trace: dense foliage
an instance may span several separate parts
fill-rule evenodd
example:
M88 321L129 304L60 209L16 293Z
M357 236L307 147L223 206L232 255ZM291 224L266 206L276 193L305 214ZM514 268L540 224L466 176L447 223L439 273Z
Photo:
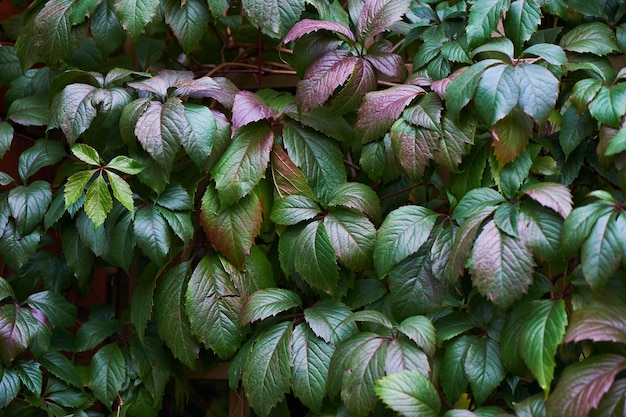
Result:
M12 2L25 11L1 23L0 78L7 110L0 120L0 276L0 416L156 416L173 379L184 387L186 371L228 359L231 387L242 385L256 415L289 415L284 397L295 398L315 416L494 416L543 417L624 416L626 392L626 134L625 3L618 0L295 0L40 0ZM88 292L95 276L103 271L129 290L127 303L94 306L86 313L68 301Z

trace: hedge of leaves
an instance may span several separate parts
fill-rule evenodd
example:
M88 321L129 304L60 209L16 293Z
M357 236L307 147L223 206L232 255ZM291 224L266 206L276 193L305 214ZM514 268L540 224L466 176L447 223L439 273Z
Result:
M165 394L207 363L229 361L230 387L242 385L250 405L259 417L290 415L284 396L297 399L314 416L421 416L615 417L624 415L626 392L626 130L626 4L618 0L349 0L37 0L12 2L24 12L1 23L0 76L6 108L0 119L0 373L0 416L157 416ZM130 287L128 310L120 311L119 305L95 305L85 314L67 300L90 291L94 276L104 271Z

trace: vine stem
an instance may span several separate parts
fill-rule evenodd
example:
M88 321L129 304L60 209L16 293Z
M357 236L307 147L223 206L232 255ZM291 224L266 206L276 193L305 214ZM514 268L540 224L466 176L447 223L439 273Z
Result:
M411 190L418 187L422 185L423 184L417 183L410 186L397 191L386 195L381 197L380 198L381 201L386 199L391 198Z

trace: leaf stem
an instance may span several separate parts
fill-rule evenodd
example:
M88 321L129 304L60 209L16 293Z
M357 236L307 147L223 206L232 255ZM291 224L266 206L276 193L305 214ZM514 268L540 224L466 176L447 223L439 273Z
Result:
M386 199L391 198L404 193L418 187L422 185L421 183L417 183L410 186L386 195L379 198L382 201Z

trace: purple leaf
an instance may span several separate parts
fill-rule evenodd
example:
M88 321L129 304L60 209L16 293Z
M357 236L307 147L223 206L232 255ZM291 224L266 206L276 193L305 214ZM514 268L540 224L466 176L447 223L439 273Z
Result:
M584 340L592 340L596 342L616 342L626 344L626 307L622 304L609 300L595 301L575 311L570 320L570 324L563 342L580 342Z
M228 109L232 109L235 95L240 91L231 81L226 78L220 77L202 77L202 78L180 81L175 84L176 89L173 93L174 96L186 96L194 98L201 98L206 97L214 99Z
M291 30L287 34L283 40L285 44L299 39L305 35L320 30L327 30L341 35L351 41L355 40L353 35L349 28L340 23L329 21L324 21L308 19L303 19L295 24Z
M556 183L545 182L523 187L522 192L542 205L551 209L560 214L564 218L566 218L572 210L572 197L569 188L563 185Z
M376 35L384 31L390 26L400 20L404 14L408 11L411 1L409 0L373 0L365 2L358 17L357 28L357 36L360 41L367 41Z
M182 81L188 81L193 79L193 73L189 71L162 70L156 76L135 82L127 83L128 86L137 90L150 92L162 96L167 96L167 90L173 85Z
M346 82L351 75L358 59L347 51L341 50L337 50L326 53L316 60L309 68L305 74L304 79L299 82L297 87L296 100L299 108L304 111L307 111L318 107L328 100L335 90Z
M315 199L315 197L303 173L295 164L281 146L274 142L272 150L271 159L272 174L276 191L281 198L291 195L300 195Z
M419 129L409 124L402 119L393 125L390 134L393 150L400 164L408 176L412 179L419 180L430 161L434 156L431 150L434 148L439 138L439 134L434 131L426 129Z
M268 106L264 99L258 95L248 91L240 91L234 98L232 123L233 127L233 133L242 126L261 120L278 117L278 112Z
M408 106L414 98L420 95L425 94L425 90L418 86L404 85L399 85L384 90L367 93L358 112L357 128L363 135L362 139L363 143L370 142L379 138L386 132L401 115L406 106Z
M402 80L407 76L407 71L403 59L398 54L392 53L368 53L365 57L379 72L388 77L395 80Z
M600 354L568 366L562 373L559 383L546 402L546 415L550 417L562 416L575 417L586 417L592 409L597 407L604 394L609 390L617 374L626 368L626 357L615 354Z
M375 90L377 86L377 81L373 66L366 60L359 58L354 67L352 74L342 89L333 101L331 110L333 114L344 114L356 110L359 106L365 94L370 91Z

